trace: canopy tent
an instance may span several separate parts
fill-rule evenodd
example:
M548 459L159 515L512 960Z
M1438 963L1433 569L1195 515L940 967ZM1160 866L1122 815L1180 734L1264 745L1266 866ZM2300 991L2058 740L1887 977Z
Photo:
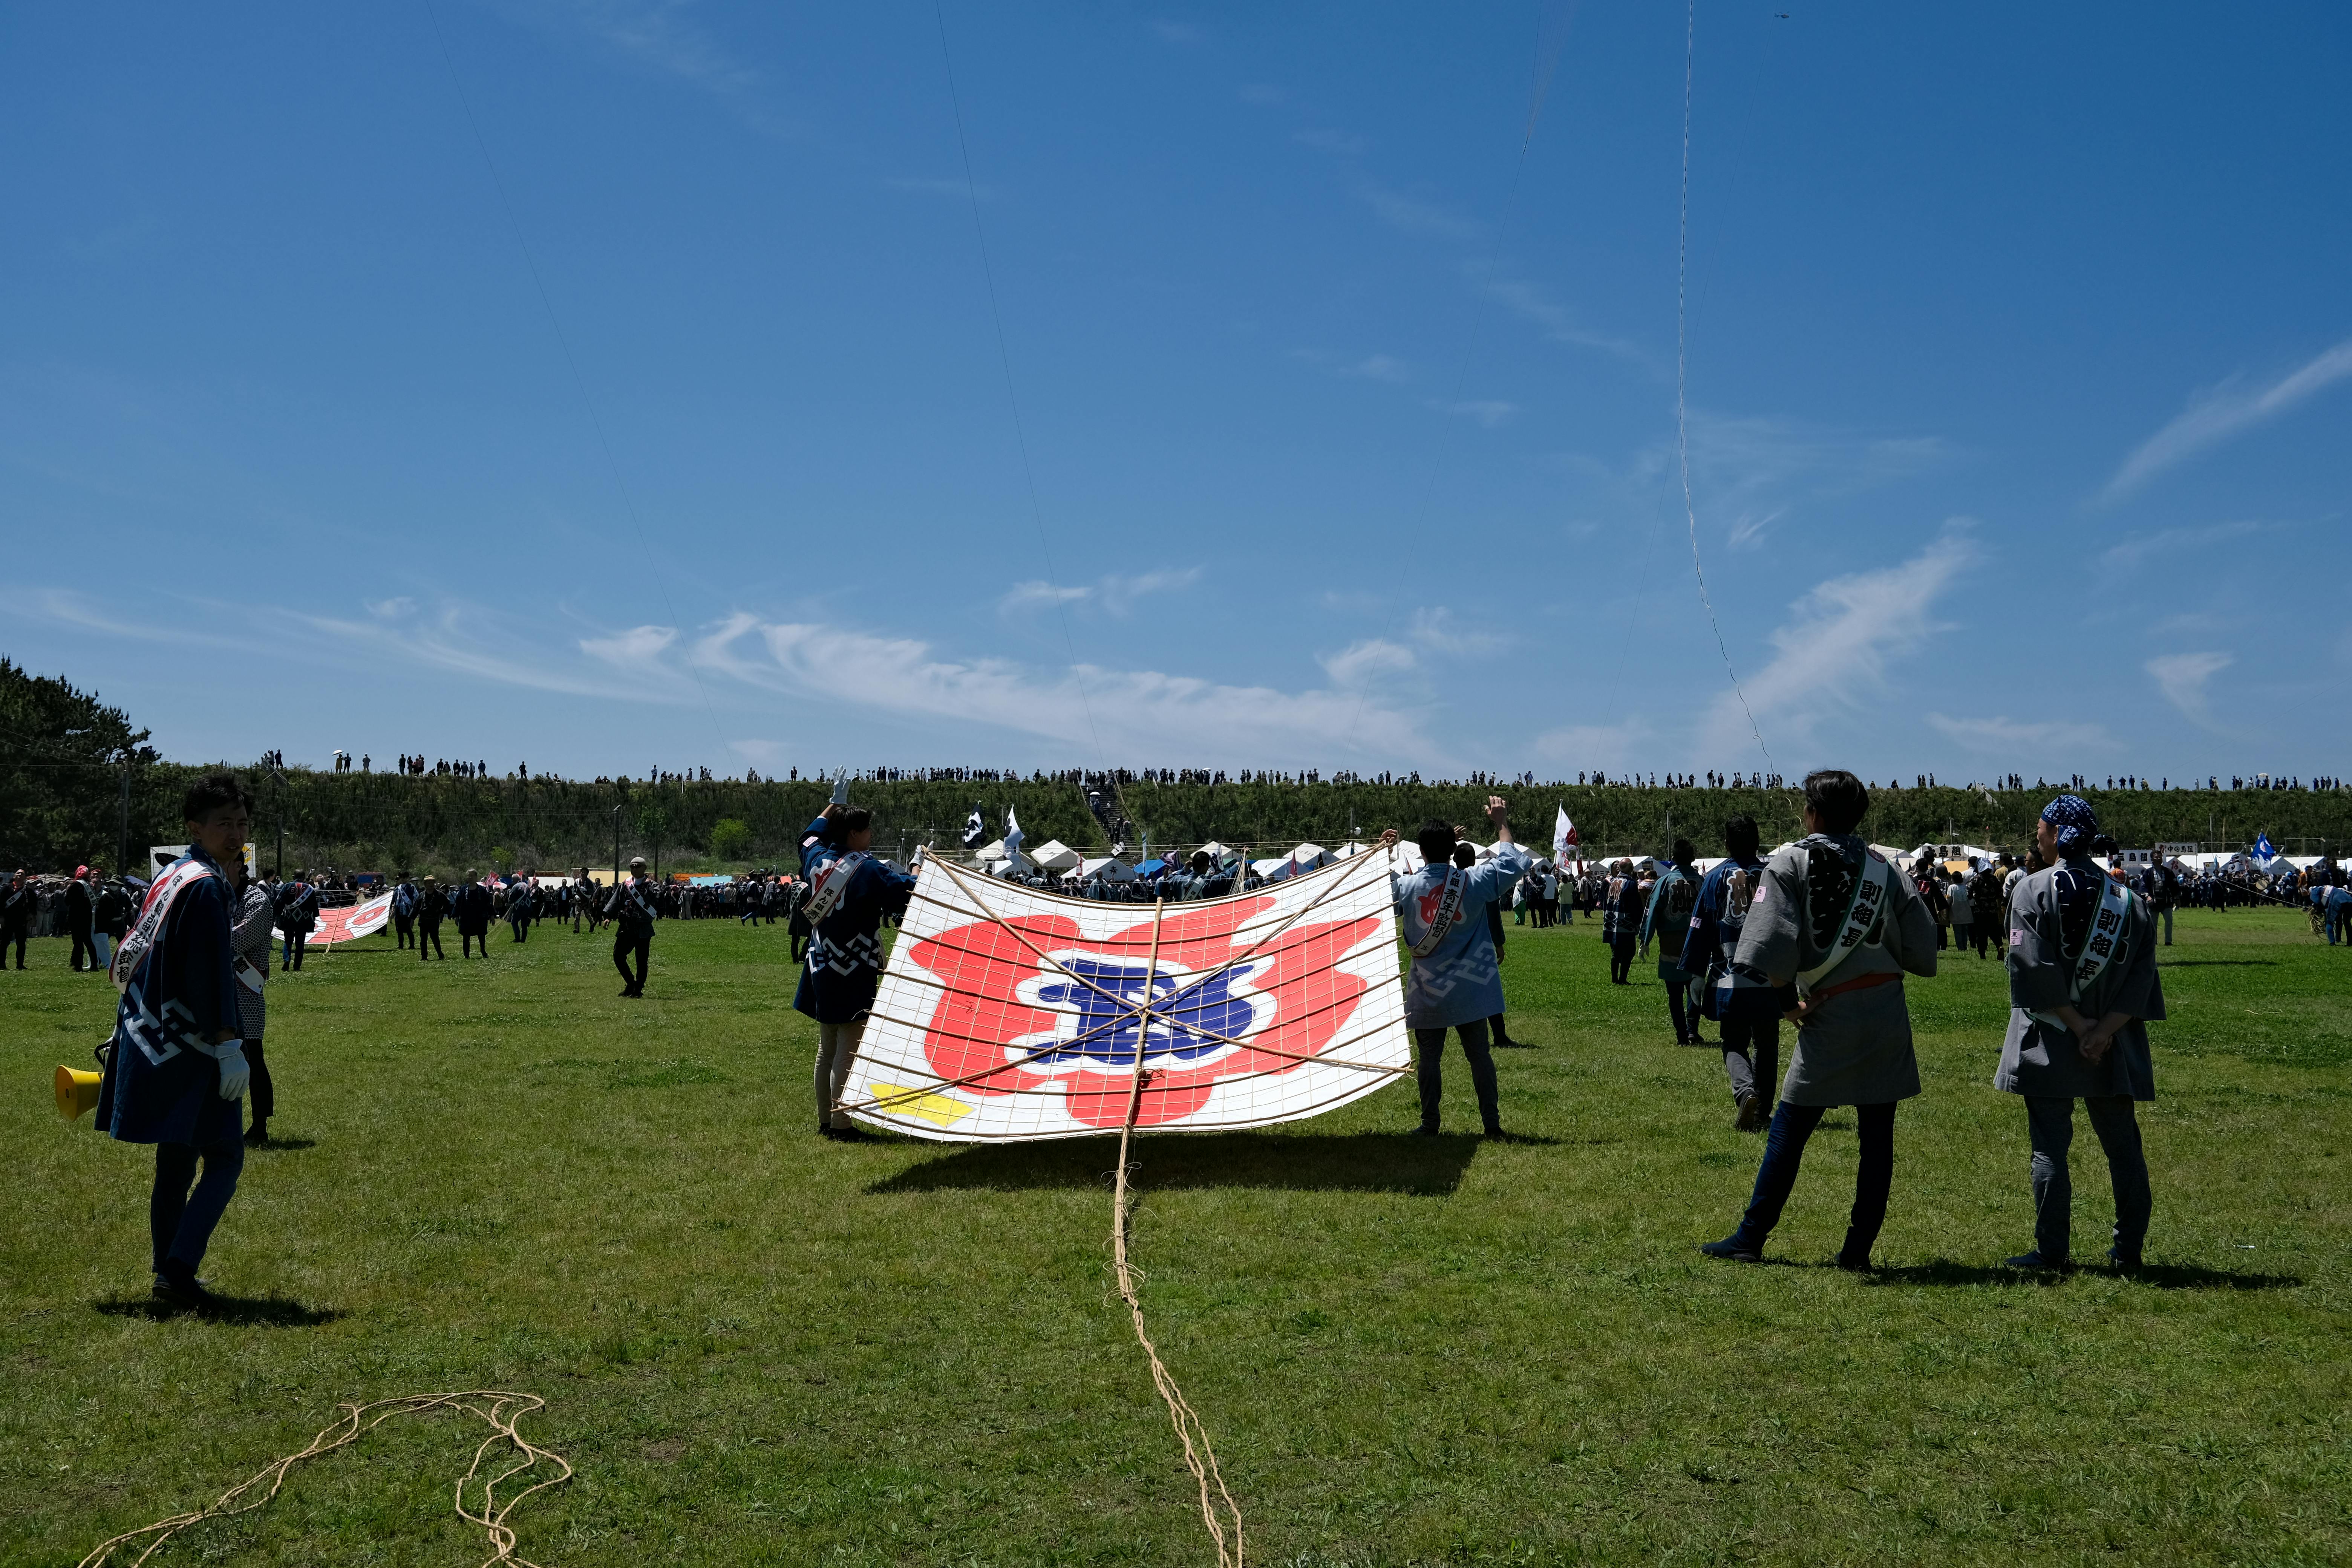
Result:
M1370 851L1370 847L1359 842L1351 840L1331 854L1331 858L1334 861L1349 859Z
M1050 839L1028 856L1041 868L1056 872L1066 872L1075 869L1083 864L1084 857L1077 851L1063 844L1058 839Z
M1134 868L1135 874L1141 879L1159 875L1169 868L1171 863L1163 858L1155 857L1141 863Z
M1299 872L1318 868L1330 858L1328 852L1311 843L1302 843L1294 847L1288 858Z
M1286 879L1294 875L1297 868L1290 859L1278 858L1257 860L1251 863L1250 869L1262 879L1269 882Z
M986 865L1007 858L1004 840L999 838L971 852L974 860L979 864Z
M1121 882L1137 880L1138 871L1116 856L1083 861L1080 868L1081 875L1090 878L1099 875L1107 881Z

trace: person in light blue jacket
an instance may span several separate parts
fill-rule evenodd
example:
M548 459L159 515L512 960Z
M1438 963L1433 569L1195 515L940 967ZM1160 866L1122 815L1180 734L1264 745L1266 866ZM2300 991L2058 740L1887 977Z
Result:
M1442 1051L1447 1028L1455 1029L1468 1061L1486 1136L1501 1136L1496 1077L1489 1047L1487 1021L1505 1009L1498 962L1486 914L1488 906L1506 900L1533 860L1511 837L1506 801L1490 795L1486 811L1498 838L1492 859L1465 868L1452 864L1456 835L1451 824L1428 821L1414 837L1425 864L1409 875L1391 874L1391 888L1402 938L1413 956L1405 989L1405 1022L1416 1037L1423 1135L1437 1134L1442 1090ZM1402 836L1391 828L1379 841L1391 855Z

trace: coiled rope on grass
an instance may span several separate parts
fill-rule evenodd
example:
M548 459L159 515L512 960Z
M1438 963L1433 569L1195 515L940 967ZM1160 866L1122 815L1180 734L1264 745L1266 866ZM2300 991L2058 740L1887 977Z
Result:
M478 1416L491 1428L457 1484L453 1501L457 1516L484 1529L493 1551L482 1567L538 1568L516 1553L517 1535L508 1521L513 1510L527 1497L570 1479L574 1470L562 1457L523 1437L516 1427L520 1418L545 1409L545 1400L531 1394L493 1390L408 1395L366 1403L342 1402L341 1418L320 1430L303 1450L278 1458L199 1510L176 1514L108 1540L82 1559L77 1568L113 1568L118 1550L140 1544L137 1556L127 1559L127 1568L140 1568L174 1535L204 1521L257 1510L278 1496L294 1467L352 1444L370 1430L395 1417L453 1410ZM499 1486L545 1463L557 1471L528 1486L502 1502L496 1497ZM489 1476L482 1473L495 1448L510 1447L510 1457ZM478 1500L469 1506L467 1489L478 1483Z

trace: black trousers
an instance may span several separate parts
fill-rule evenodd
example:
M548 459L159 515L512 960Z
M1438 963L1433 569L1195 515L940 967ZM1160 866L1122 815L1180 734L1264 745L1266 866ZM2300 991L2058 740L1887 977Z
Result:
M509 921L512 933L512 939L517 944L526 942L530 923L529 920L514 920Z
M395 919L394 923L397 949L405 949L415 945L414 918Z
M461 960L471 955L473 943L478 941L482 956L488 957L489 949L487 931L477 933L468 931L461 927Z
M266 1060L263 1038L257 1037L243 1041L242 1048L250 1068L250 1079L247 1092L256 1129L274 1114L274 1086Z
M97 951L94 941L94 930L90 925L76 926L71 931L72 948L68 967L78 972L85 968L85 953L88 958L88 967L98 968Z
M1612 944L1612 966L1611 978L1612 984L1629 984L1630 971L1635 955L1636 942L1633 938L1621 938Z
M1490 1051L1486 1021L1479 1020L1456 1026L1464 1055L1468 1061L1485 1131L1499 1134L1497 1077ZM1423 1131L1434 1131L1438 1128L1442 1089L1442 1055L1447 1030L1441 1028L1413 1030L1418 1050L1417 1073Z
M1727 1017L1719 1021L1720 1039L1727 1079L1736 1102L1753 1094L1762 1094L1769 1108L1778 1089L1780 1020L1773 1017Z
M5 967L5 949L12 941L16 947L16 967L20 971L25 968L25 956L28 931L24 928L20 926L13 931L0 931L0 967Z
M446 960L446 952L442 946L440 935L440 921L425 921L420 924L416 944L422 962L428 957L428 943L430 950L429 957Z
M628 990L641 994L646 984L652 931L633 932L625 926L617 929L613 952L614 960ZM631 971L630 958L634 954L635 971L633 977Z

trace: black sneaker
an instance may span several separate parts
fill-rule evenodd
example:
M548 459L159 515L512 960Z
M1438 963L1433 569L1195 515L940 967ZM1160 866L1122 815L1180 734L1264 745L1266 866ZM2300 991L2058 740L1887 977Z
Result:
M1440 1127L1433 1123L1423 1123L1414 1130L1413 1135L1423 1137L1435 1137L1441 1134Z
M1834 1259L1835 1267L1843 1270L1858 1273L1867 1273L1872 1271L1873 1266L1866 1252L1858 1255L1843 1249Z
M202 1281L193 1276L172 1273L156 1273L152 1291L155 1300L174 1310L209 1314L219 1310L223 1303Z
M267 1146L269 1141L266 1127L263 1123L257 1121L244 1134L244 1142L249 1147L258 1148Z
M2137 1272L2144 1267L2142 1256L2137 1252L2126 1253L2111 1247L2107 1255L2110 1267L2120 1272Z
M1704 1255L1720 1259L1748 1263L1761 1263L1760 1248L1739 1242L1736 1234L1718 1241L1701 1245L1698 1250Z

